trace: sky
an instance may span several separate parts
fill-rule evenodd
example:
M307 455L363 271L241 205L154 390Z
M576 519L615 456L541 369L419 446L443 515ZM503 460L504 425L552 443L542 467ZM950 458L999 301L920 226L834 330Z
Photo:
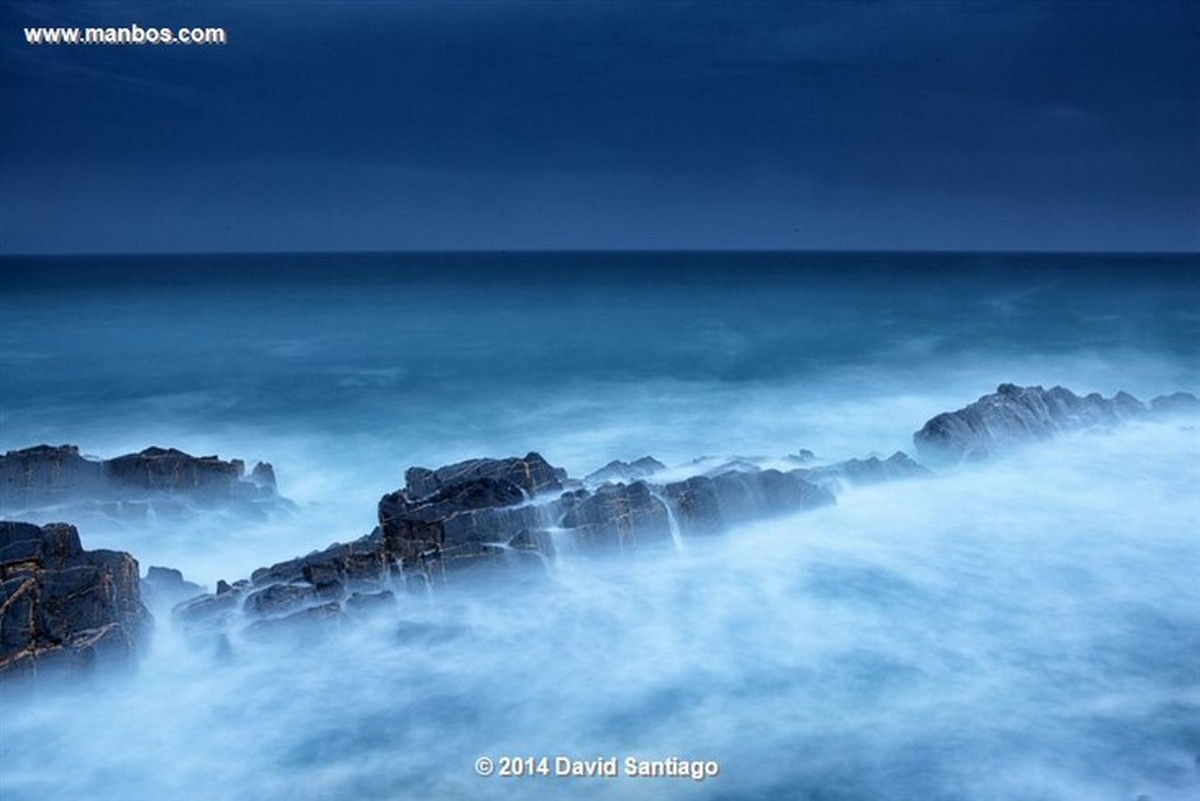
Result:
M517 0L101 2L86 4L5 2L0 11L0 253L561 249L770 249L1200 251L1200 2L705 2ZM222 26L229 37L226 46L70 47L26 44L28 26L130 26Z

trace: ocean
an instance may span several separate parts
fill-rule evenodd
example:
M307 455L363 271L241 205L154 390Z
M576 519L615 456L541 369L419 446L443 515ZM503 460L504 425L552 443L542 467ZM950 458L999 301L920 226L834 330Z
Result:
M0 796L7 801L54 799L356 799L621 798L1002 801L1195 799L1200 778L1200 432L1177 423L1147 421L1043 442L990 462L940 470L937 478L847 489L832 508L752 524L653 558L591 559L564 551L540 582L402 598L394 613L308 641L235 641L222 658L184 637L158 608L154 637L135 672L31 692L0 684ZM647 454L676 467L702 457L784 458L806 448L827 461L911 451L911 434L936 413L959 408L1006 382L1140 397L1200 389L1200 259L1195 255L878 253L610 253L606 252L6 257L0 263L0 450L68 442L105 459L154 445L271 463L294 512L253 520L210 518L80 528L85 548L117 548L206 585L370 532L380 496L403 485L405 468L536 452L574 476ZM619 760L715 761L715 777L478 776L476 759Z

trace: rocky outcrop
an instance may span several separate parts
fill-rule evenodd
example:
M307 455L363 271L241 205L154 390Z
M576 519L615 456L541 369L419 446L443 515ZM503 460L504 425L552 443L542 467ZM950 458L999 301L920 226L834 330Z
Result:
M1108 400L1095 392L1081 397L1060 386L1045 390L1041 386L1019 387L1012 384L1001 384L995 393L985 396L957 411L940 414L928 421L913 437L919 457L932 463L951 463L982 460L1032 441L1048 439L1060 433L1115 424L1157 413L1195 412L1200 406L1194 396L1183 393L1153 399L1149 408L1131 395L1121 391Z
M406 486L382 497L378 506L378 527L365 537L254 571L248 580L218 584L218 592L188 600L175 609L176 616L193 628L221 627L240 615L252 621L332 620L393 601L394 593L420 592L493 572L508 577L521 568L539 572L563 545L577 552L616 552L675 547L682 538L715 533L734 523L835 503L832 492L806 479L804 469L785 473L746 465L720 474L660 485L643 480L614 483L609 480L590 490L547 462L536 452L520 458L473 460L433 470L415 467L406 472ZM647 458L628 465L618 462L606 476L614 477L627 468L658 473L662 465ZM250 627L255 633L279 628L273 625Z
M74 519L73 511L123 518L144 517L151 508L158 513L181 511L190 506L205 507L232 506L245 509L278 499L272 465L260 462L247 474L242 460L223 461L216 456L192 456L180 450L154 447L108 460L86 459L75 445L39 446L6 452L0 459L0 512L11 516L39 509L65 510Z
M900 450L886 459L882 460L874 456L864 459L853 459L831 465L817 467L801 472L807 480L835 491L839 490L845 485L868 485L889 481L931 477L934 473Z
M479 479L491 479L518 487L526 494L532 495L562 488L561 481L566 478L566 472L552 467L537 453L530 453L525 458L491 459L474 459L432 470L414 466L405 472L405 495L414 500L432 496L445 489L464 485Z
M152 618L140 600L138 563L128 553L103 550L84 551L76 528L60 523L40 527L27 523L0 521L0 676L33 675L55 667L88 667L101 662L127 660L134 655L136 644L147 632Z
M723 460L701 459L690 464L686 480L666 482L655 478L678 474L648 456L631 463L614 462L578 481L534 453L505 459L475 459L435 469L415 467L406 471L404 487L382 497L378 506L378 528L362 538L254 571L248 580L218 583L217 592L185 601L175 611L188 626L222 626L235 619L264 622L253 631L273 631L300 621L333 621L395 602L396 595L459 582L464 575L501 572L510 577L514 568L541 568L561 551L618 553L677 547L689 538L719 533L731 526L766 517L790 514L835 503L835 494L846 486L932 476L931 471L903 453L823 465L809 450L786 460L797 467L785 470L765 468L766 460L744 457ZM1080 397L1062 388L1004 386L967 407L932 418L913 438L924 457L943 463L984 458L1018 444L1092 426L1113 424L1149 415L1187 413L1200 408L1195 398L1182 393L1153 400L1148 407L1124 392L1107 399L1095 394Z
M753 472L736 470L712 476L697 476L663 487L663 494L676 509L681 531L691 534L708 534L719 533L732 524L834 504L836 500L830 491L807 480L802 471L757 470Z
M665 465L652 457L646 456L630 462L615 460L606 465L602 468L584 477L583 483L587 485L597 485L605 483L625 483L652 478L655 474L667 469Z
M150 566L146 575L141 579L140 586L142 597L147 606L155 608L170 608L182 601L203 594L206 588L185 580L180 570L159 566Z

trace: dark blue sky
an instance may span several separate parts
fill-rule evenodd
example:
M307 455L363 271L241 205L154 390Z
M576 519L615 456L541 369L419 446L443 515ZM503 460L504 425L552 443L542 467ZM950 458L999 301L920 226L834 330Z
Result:
M880 2L448 2L157 2L5 3L0 58L0 252L601 248L734 248L1198 250L1200 246L1200 4L1144 1L1100 3ZM226 47L32 47L24 43L24 25L129 25L226 27Z

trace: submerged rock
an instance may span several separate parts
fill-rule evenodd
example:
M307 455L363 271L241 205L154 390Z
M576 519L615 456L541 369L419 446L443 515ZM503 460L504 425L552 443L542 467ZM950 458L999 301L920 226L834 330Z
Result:
M278 500L273 467L260 461L247 476L242 460L223 461L216 456L193 456L176 449L154 447L108 460L85 458L74 445L40 446L10 451L0 457L0 510L7 514L45 509L75 508L82 512L125 518L144 517L151 508L160 513L184 510L190 505L208 508L224 505L248 508L255 503Z
M51 667L81 668L104 662L128 660L134 655L137 642L148 633L152 618L141 601L138 563L128 553L104 550L84 551L76 527L61 523L39 526L26 523L0 521L0 675L34 675Z

